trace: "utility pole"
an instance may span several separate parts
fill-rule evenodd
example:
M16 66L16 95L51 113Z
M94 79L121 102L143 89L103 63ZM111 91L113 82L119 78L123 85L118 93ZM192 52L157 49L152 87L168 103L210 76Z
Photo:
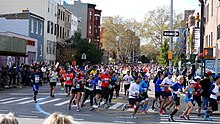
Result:
M204 34L204 0L199 0L201 4L201 17L200 30L200 53L203 53L203 48Z
M216 43L216 53L215 57L216 55L215 62L215 76L218 76L218 43Z
M173 29L173 0L171 0L171 5L170 9L171 7L170 14L170 31L174 30ZM174 37L170 36L169 49L171 52L172 50L172 48L173 38ZM172 69L172 60L169 60L169 70L171 73Z

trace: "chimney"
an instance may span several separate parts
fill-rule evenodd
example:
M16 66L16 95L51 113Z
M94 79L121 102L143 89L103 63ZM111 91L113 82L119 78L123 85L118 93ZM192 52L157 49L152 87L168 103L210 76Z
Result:
M22 10L22 12L29 12L29 11L28 7L26 10Z

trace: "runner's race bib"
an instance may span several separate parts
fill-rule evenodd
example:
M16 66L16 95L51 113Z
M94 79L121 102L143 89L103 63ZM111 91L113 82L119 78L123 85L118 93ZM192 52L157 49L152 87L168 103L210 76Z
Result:
M40 79L39 75L35 75L35 83L39 83Z
M67 81L70 81L70 77L67 77Z
M80 84L77 84L76 87L78 90L80 88Z

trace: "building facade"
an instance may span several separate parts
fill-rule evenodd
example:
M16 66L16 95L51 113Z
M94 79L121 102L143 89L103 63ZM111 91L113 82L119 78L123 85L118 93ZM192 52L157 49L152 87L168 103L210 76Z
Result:
M220 40L220 1L218 0L206 0L205 3L205 24L204 41L204 48L212 48L216 46L216 44L217 42L219 46ZM215 49L213 49L213 56L215 56ZM218 58L220 58L220 50L217 51L219 51Z
M72 4L64 5L64 7L71 11L74 15L80 19L81 19L82 23L81 34L82 34L82 38L86 38L88 41L94 44L98 47L100 47L100 26L101 10L97 10L95 7L97 6L95 4L83 3L79 0L78 1L74 1L74 4Z
M35 61L43 61L44 53L43 55L44 43L44 18L41 17L37 15L27 11L25 11L21 13L7 14L0 15L0 31L3 32L7 32L7 31L16 33L27 36L32 38L37 39L37 44L35 44L37 48L36 57Z
M36 14L44 18L45 19L44 34L44 47L43 51L44 57L44 61L49 62L47 63L55 64L56 58L56 25L54 24L57 24L57 5L60 4L60 0L32 0L32 2L28 2L25 0L19 0L19 2L16 0L1 0L0 3L0 14L14 13L18 13L25 9L27 9L31 12Z

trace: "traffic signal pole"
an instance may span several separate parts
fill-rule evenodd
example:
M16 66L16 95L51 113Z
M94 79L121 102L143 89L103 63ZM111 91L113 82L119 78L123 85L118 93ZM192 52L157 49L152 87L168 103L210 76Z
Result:
M173 29L173 0L171 0L171 5L170 9L171 7L170 14L170 31L174 30ZM172 48L173 38L174 37L170 36L169 49L171 52L172 50ZM172 69L172 60L173 59L169 60L169 70L171 73Z

